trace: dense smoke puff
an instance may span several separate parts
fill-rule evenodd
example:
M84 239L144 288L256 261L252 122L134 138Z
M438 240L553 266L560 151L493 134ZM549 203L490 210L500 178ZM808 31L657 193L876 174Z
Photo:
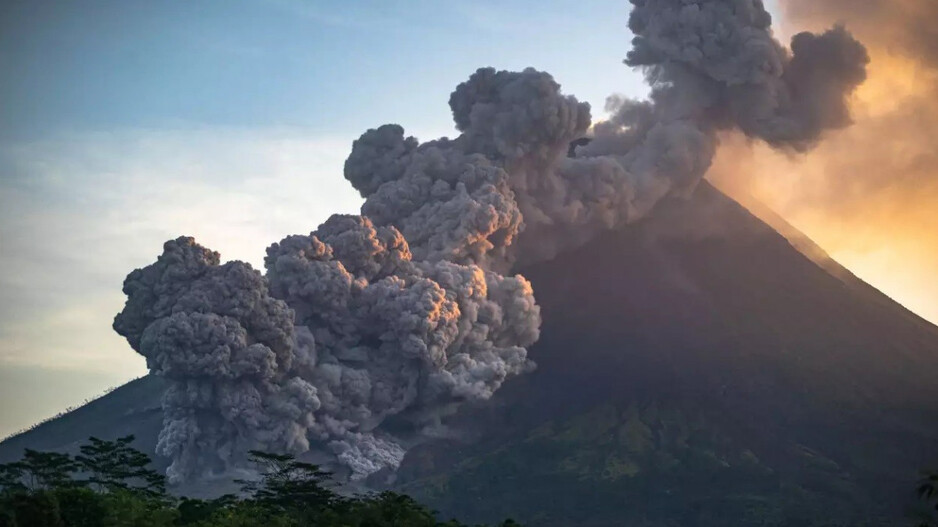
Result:
M419 144L394 124L366 132L354 145L344 173L367 200L362 211L380 225L398 226L419 258L471 261L506 269L512 262L544 259L585 242L603 230L614 229L644 216L663 196L691 191L708 170L717 147L716 131L733 127L776 146L804 150L816 143L823 131L849 124L847 97L864 78L868 59L864 48L841 26L820 35L801 33L792 40L791 54L771 36L771 17L759 0L635 0L629 26L636 35L626 64L644 69L653 88L650 102L611 100L612 120L595 126L593 143L576 149L574 160L567 157L570 142L586 134L590 121L589 106L563 94L550 75L530 69L518 73L482 68L455 89L449 101L460 137ZM478 193L480 180L492 184Z
M781 0L778 5L786 18L799 24L829 23L829 21L844 21L863 38L865 43L874 43L887 49L891 54L898 53L930 68L938 68L938 3L933 0Z
M164 422L156 451L173 459L167 473L173 482L227 467L230 461L252 448L301 453L309 448L306 431L319 404L314 386L290 373L293 360L293 314L286 304L269 296L264 278L244 262L230 262L219 266L219 255L196 244L193 239L182 237L164 244L164 251L155 264L133 271L125 280L124 291L129 297L124 310L115 317L114 327L146 359L149 370L168 379L169 387L163 398Z
M306 334L303 365L298 372L316 386L322 405L311 431L321 440L328 441L334 452L359 476L399 464L405 450L392 437L375 430L391 416L417 430L438 425L441 417L456 402L489 398L507 377L530 369L525 348L537 339L540 319L529 282L520 277L504 277L475 266L445 261L411 261L407 243L395 227L375 227L367 217L335 215L309 236L291 236L269 247L265 261L272 292L295 307L298 333Z
M225 460L250 442L305 449L306 432L327 443L357 477L399 464L405 446L382 427L428 434L462 401L490 397L506 378L530 368L525 348L537 339L540 318L528 281L500 275L515 263L548 258L646 215L663 196L688 193L705 174L717 148L716 131L735 128L776 146L802 150L814 145L824 130L848 124L846 97L865 76L866 51L842 28L794 37L791 54L772 38L769 16L760 0L634 0L630 26L635 36L626 64L644 69L653 91L649 102L611 99L612 119L595 127L593 142L570 151L570 144L589 133L590 106L564 94L549 74L529 69L517 73L482 68L455 89L449 101L460 136L420 144L395 124L367 131L354 144L344 174L365 199L361 216L334 216L309 236L289 236L268 249L265 265L272 299L262 278L240 262L218 266L218 256L182 239L170 243L157 264L131 274L124 288L130 299L114 325L147 358L151 369L175 381L166 398L166 426L161 436L161 451L174 456L174 470L184 476L204 451Z
M631 0L634 6L628 25L635 35L626 64L646 68L648 79L656 90L653 99L663 107L663 119L693 118L702 128L737 127L747 134L764 140L774 145L806 149L816 141L824 130L843 126L849 123L846 97L865 79L868 57L865 48L842 27L836 27L820 35L801 33L792 38L791 55L771 36L771 17L760 0Z
M525 348L537 339L540 320L530 284L521 277L504 277L478 267L446 261L413 262L406 240L395 227L375 227L367 217L335 215L309 236L291 236L270 247L265 260L272 296L266 279L241 261L219 265L219 255L184 237L166 243L158 262L129 274L124 289L129 301L113 325L147 360L148 369L171 382L164 398L164 424L157 451L174 460L168 472L174 482L224 469L250 448L299 452L309 449L308 436L326 442L357 478L400 463L405 449L394 438L374 430L392 415L419 435L422 428L439 427L441 418L461 402L489 398L507 377L530 370Z
M415 259L435 261L444 260L485 265L492 259L505 260L505 252L520 230L521 214L509 185L506 172L481 155L468 154L452 146L445 139L416 148L418 142L412 137L405 138L403 129L396 125L386 125L374 130L370 130L354 143L352 152L345 164L345 176L367 199L362 208L363 214L379 225L395 225L412 246Z
M578 102L574 97L561 95L560 86L549 74L529 68L521 72L496 71L491 68L481 68L465 82L460 84L452 94L449 102L457 128L464 134L460 137L468 151L480 153L497 160L540 159L550 163L558 154L565 154L570 141L582 135L590 124L590 109L588 104Z

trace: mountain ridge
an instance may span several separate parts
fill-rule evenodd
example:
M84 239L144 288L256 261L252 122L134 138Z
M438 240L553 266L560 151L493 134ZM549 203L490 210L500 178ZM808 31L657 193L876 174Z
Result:
M463 504L485 502L487 510L546 525L580 524L618 525L612 503L679 484L682 476L704 480L683 490L692 497L678 503L667 495L644 499L672 512L653 511L651 504L631 505L633 524L720 525L704 517L709 513L739 518L748 513L725 504L728 495L768 484L770 489L752 499L771 507L752 517L774 518L770 525L810 525L808 511L829 522L854 522L878 516L897 522L919 470L938 462L938 425L938 329L890 300L870 301L871 290L837 277L794 249L790 241L709 185L702 185L692 200L663 203L648 220L522 272L532 281L544 314L543 334L531 352L539 371L506 384L490 406L463 414L467 430L485 421L496 436L469 443L418 447L405 458L397 485L447 513L484 521ZM681 427L703 419L697 433L727 438L734 448L699 447L681 450L685 471L662 476L660 463L642 461L606 444L548 439L546 443L524 443L534 431L552 427L570 432L571 423L612 403L625 427L630 407L670 407L689 416ZM649 474L601 483L584 481L564 468L583 451L604 451L610 460L627 460ZM690 469L704 457L743 456L750 451L772 475L758 476L745 472L729 477L735 468ZM515 488L486 492L482 483L505 480L511 460L494 454L501 451L522 458L526 448L543 448L541 458L525 458L531 466L516 473ZM574 495L591 506L556 505L537 494L546 484L554 493ZM675 457L658 420L646 424L662 447L654 456ZM709 476L730 478L719 484L724 493L707 494ZM580 469L597 474L609 467L596 460ZM537 519L537 507L550 509L550 518ZM763 525L755 519L727 525Z

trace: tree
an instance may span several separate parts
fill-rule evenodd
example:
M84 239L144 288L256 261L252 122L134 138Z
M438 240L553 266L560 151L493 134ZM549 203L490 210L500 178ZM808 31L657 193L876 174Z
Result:
M57 488L52 491L58 506L59 513L67 527L101 527L102 523L108 512L108 506L104 496L87 487L74 486L63 488Z
M0 464L0 496L3 496L27 490L23 482L23 468L21 464L16 462L7 464Z
M296 514L272 508L252 500L241 500L216 510L211 517L196 524L199 527L253 527L257 526L270 527L299 527L313 524L317 527L329 527L333 524L316 521L301 521L296 518Z
M86 483L101 491L130 490L143 493L152 497L165 496L166 477L149 468L151 460L147 455L129 446L136 439L132 434L112 441L108 441L93 437L89 438L89 443L80 447L81 454L75 457L75 461L82 471L89 475Z
M8 516L12 518L11 525L19 527L65 527L59 509L58 502L52 492L43 489L30 492L21 492L8 497L3 502Z
M82 454L73 458L66 454L25 449L22 460L0 466L0 527L42 526L91 527L133 525L170 525L177 514L174 507L170 507L165 492L165 478L147 467L151 461L146 455L130 447L133 435L113 441L106 441L94 438L80 448ZM88 476L78 480L78 475Z
M134 437L128 436L112 441L91 438L74 459L65 454L26 451L20 461L0 466L0 527L256 527L299 527L309 525L326 527L465 527L457 521L437 522L434 512L407 496L391 492L344 497L332 490L329 474L316 465L297 461L293 456L251 451L250 458L259 468L259 479L252 481L236 481L243 484L244 497L226 495L213 500L175 499L165 495L164 479L149 468L150 458L130 446ZM517 523L507 520L500 527L518 527Z
M43 489L49 489L73 485L76 483L72 477L78 467L76 463L69 455L55 452L41 452L25 448L23 457L19 462L12 463L12 471L19 471L21 483L32 490Z
M439 525L444 525L456 527L461 526L456 522L444 524L438 523L433 512L410 497L392 492L384 492L367 498L359 500L352 516L357 519L356 525L372 527L392 527L402 525L417 527L435 527Z
M172 503L159 499L154 499L144 494L132 490L118 489L103 495L106 513L102 522L102 527L170 527L174 525L179 515L178 511Z
M293 456L268 453L257 451L250 451L249 456L250 461L262 468L261 479L257 481L237 481L243 484L242 490L250 495L259 503L286 509L299 507L306 510L317 510L333 504L339 500L339 496L328 487L331 473L322 470L316 465L297 461Z

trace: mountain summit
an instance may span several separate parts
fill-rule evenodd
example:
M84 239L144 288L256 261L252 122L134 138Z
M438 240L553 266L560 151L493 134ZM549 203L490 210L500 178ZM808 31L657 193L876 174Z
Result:
M396 486L419 496L443 511L473 521L508 516L536 525L886 525L903 514L921 469L938 464L938 329L814 252L808 259L787 239L708 184L702 184L691 199L662 203L652 216L631 228L607 234L570 254L521 270L533 283L544 317L542 338L530 351L538 371L506 384L489 405L461 414L457 420L474 441L440 441L410 451L397 475Z

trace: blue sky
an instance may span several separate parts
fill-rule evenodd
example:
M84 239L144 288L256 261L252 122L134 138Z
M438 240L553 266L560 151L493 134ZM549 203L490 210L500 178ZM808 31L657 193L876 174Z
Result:
M80 2L7 2L3 9L2 60L4 75L1 92L6 103L1 111L3 139L37 138L52 130L127 127L181 127L197 125L236 127L301 127L329 134L357 134L362 127L388 121L407 120L412 127L433 129L448 124L445 104L450 90L476 68L485 64L507 69L531 66L555 72L558 78L585 99L601 102L609 88L642 89L625 68L617 65L627 49L629 34L625 31L627 4L623 0L586 2L478 1L362 1L341 3L293 0L246 0L175 2L84 0Z
M340 174L352 141L367 128L394 121L422 140L453 133L447 101L452 89L480 66L517 70L529 66L551 72L567 92L591 103L599 116L606 96L614 92L639 97L646 91L639 75L620 64L629 47L626 0L559 1L509 0L402 1L196 0L3 1L0 11L0 269L0 438L145 372L144 362L109 326L125 300L120 287L127 272L154 261L164 240L185 234L222 253L223 258L260 263L265 246L289 233L307 233L333 212L356 212L360 200Z

